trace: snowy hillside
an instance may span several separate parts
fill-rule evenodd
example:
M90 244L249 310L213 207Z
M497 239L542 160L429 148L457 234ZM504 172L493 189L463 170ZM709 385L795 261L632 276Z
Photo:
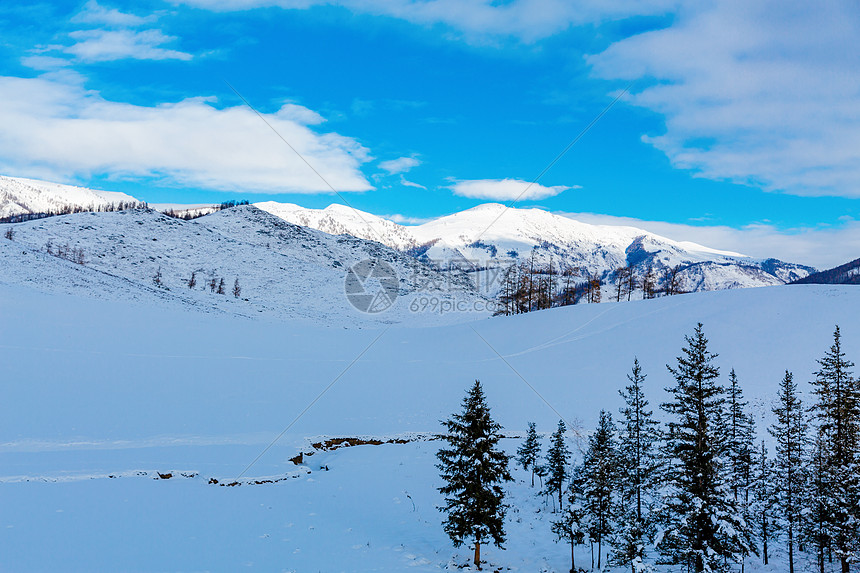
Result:
M448 274L444 276L408 256L380 244L347 236L339 237L293 225L251 206L238 206L187 222L150 210L74 214L11 225L13 240L0 239L4 271L0 281L9 284L30 284L48 292L68 292L115 300L128 297L160 304L166 299L215 312L224 312L248 317L287 318L335 326L351 326L408 321L423 324L464 320L465 314L439 311L456 305L485 317L492 311L464 278ZM355 264L367 260L387 263L394 274L394 302L384 313L365 313L354 308L344 291L347 270ZM70 263L68 253L82 253L83 265ZM212 293L212 280L218 287L224 279L223 294ZM237 279L241 289L238 298L231 292ZM373 292L380 287L368 284L368 292ZM194 272L196 285L188 288ZM65 257L50 256L63 252Z
M407 251L440 267L481 268L488 266L506 266L520 261L530 265L533 252L535 267L569 270L582 279L589 273L599 275L605 281L611 281L617 268L631 266L640 278L650 265L659 276L662 270L680 265L681 290L697 291L785 284L808 274L815 269L771 259L756 260L738 253L721 251L690 242L678 242L632 227L587 224L538 209L517 209L498 204L485 204L417 226L401 226L384 219L334 204L323 210L305 209L294 205L265 202L257 206L291 222L338 234L346 233L363 238L380 241L394 248Z
M77 207L87 209L94 209L120 203L138 203L138 200L124 193L104 191L28 179L0 176L0 218L23 214L57 212L69 207Z
M600 407L615 412L621 403L617 394L636 355L648 376L645 387L655 411L671 381L664 365L672 361L697 321L702 321L723 376L734 366L756 415L761 437L783 369L791 369L804 392L837 322L843 327L844 352L856 362L860 356L860 327L848 318L860 313L860 290L850 287L809 285L713 292L620 304L583 305L435 328L334 329L296 321L251 321L225 313L204 315L191 309L43 293L25 284L0 284L0 358L3 364L4 395L0 403L0 566L11 571L217 570L358 571L435 571L459 568L469 561L469 547L454 549L442 530L434 441L426 441L459 406L465 390L477 377L483 381L494 416L509 433L522 433L531 419L542 433L554 429L559 414L591 431ZM551 540L548 509L528 485L526 473L518 470L509 486L508 549L486 548L487 570L567 572L570 549ZM387 443L330 449L312 446L337 437L361 437ZM774 545L767 569L748 559L746 571L786 571L779 543ZM148 212L121 215L150 226ZM182 227L159 227L158 243ZM577 562L588 563L588 546L580 546ZM503 445L511 454L521 440L508 438ZM43 268L29 250L31 273ZM231 239L222 237L220 247L232 253ZM210 232L202 226L191 226L205 238ZM98 216L79 217L84 225ZM298 465L289 459L304 453Z

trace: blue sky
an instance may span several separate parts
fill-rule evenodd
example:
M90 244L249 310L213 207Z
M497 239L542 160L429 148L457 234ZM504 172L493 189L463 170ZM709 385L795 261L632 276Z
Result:
M444 0L208 0L121 2L89 0L85 2L5 3L0 8L0 97L3 101L0 169L2 173L122 191L152 203L200 203L236 198L286 201L317 208L341 201L329 184L357 208L409 222L440 216L488 201L512 201L629 84L631 89L517 202L597 222L633 224L680 239L695 240L716 247L824 266L860 256L860 63L855 39L860 33L860 10L854 2L701 2L694 8L670 1ZM325 178L325 183L279 138L280 134ZM235 88L264 118L257 117L229 86Z

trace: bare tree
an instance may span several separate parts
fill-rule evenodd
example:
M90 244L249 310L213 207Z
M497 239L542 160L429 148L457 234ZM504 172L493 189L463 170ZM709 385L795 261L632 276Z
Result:
M9 240L13 240L14 235L14 231L13 227L9 226L5 232L5 238Z
M218 284L217 290L217 294L225 294L225 281L223 276Z
M188 289L192 289L196 286L197 282L196 273L198 271L193 271L189 280L188 281Z
M238 277L236 277L232 291L233 295L235 298L239 298L241 294L241 289L239 283Z

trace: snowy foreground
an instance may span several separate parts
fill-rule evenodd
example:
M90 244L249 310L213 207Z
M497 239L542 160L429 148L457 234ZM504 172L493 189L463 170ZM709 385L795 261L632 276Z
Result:
M860 288L803 286L722 291L619 304L585 305L440 327L348 330L313 326L305 322L254 321L241 317L37 292L25 286L0 284L0 355L4 393L0 405L0 571L234 571L248 568L266 571L436 571L467 566L470 548L454 549L442 530L435 453L440 443L429 440L441 420L457 410L469 383L480 377L495 417L510 435L521 435L531 419L543 433L555 429L557 415L543 399L586 432L592 430L600 408L618 411L618 394L635 354L649 376L645 386L653 405L662 401L670 380L664 364L673 360L697 321L702 321L724 376L734 366L762 430L784 369L793 370L803 391L838 322L849 359L860 360ZM487 570L568 571L569 547L552 542L547 508L518 470L510 487L507 549L484 548ZM311 444L340 437L404 441L329 450ZM254 464L255 458L334 380L334 385ZM753 557L746 571L785 571L778 548L775 560L764 570ZM583 545L577 555L577 565L590 567L590 555ZM521 440L512 438L502 442L511 453ZM301 452L305 454L298 464L289 460Z

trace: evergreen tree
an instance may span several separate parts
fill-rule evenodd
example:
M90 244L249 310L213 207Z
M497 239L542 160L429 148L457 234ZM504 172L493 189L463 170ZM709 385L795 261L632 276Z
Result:
M806 485L805 496L806 513L803 523L802 539L815 548L819 572L824 573L825 569L825 554L829 552L831 545L831 534L830 527L833 519L833 515L829 503L833 475L828 464L828 452L825 437L819 433L814 438L807 465L810 474Z
M562 499L565 483L569 477L569 469L568 464L570 453L565 438L566 430L566 426L563 420L559 420L558 429L552 434L550 447L547 453L546 468L548 476L546 482L546 490L549 495L557 496L559 503L559 509L562 509Z
M634 572L644 562L646 545L653 540L654 530L652 506L658 484L659 461L655 447L660 440L659 424L654 419L643 391L643 384L646 378L637 359L634 359L632 370L627 376L629 382L624 391L618 391L625 401L625 406L619 410L624 417L619 434L618 459L618 488L619 494L618 523L613 545L612 562L621 565L630 565Z
M571 566L570 573L576 573L575 558L575 547L585 543L586 533L586 513L579 500L579 493L577 485L578 480L574 478L570 483L568 490L568 505L561 513L559 519L552 522L552 530L556 535L558 541L565 540L571 545Z
M241 288L240 286L238 277L236 277L232 291L232 295L233 294L235 298L239 298L241 294Z
M803 470L804 453L807 437L807 427L801 401L797 394L797 386L790 371L786 371L780 386L778 397L778 405L772 409L777 421L768 429L770 434L776 441L774 485L776 490L776 505L787 536L789 564L789 573L794 573L794 561L795 539L802 514L801 497L805 482Z
M598 543L598 568L601 568L602 548L603 541L612 535L615 510L614 500L617 484L617 453L615 449L615 429L610 413L601 410L596 431L589 438L589 446L583 460L581 475L585 510L588 515L590 524L589 537Z
M753 489L753 495L752 512L754 516L754 525L757 536L762 545L761 557L764 565L768 565L769 557L768 544L774 533L773 519L774 521L775 490L773 483L774 472L772 462L769 458L765 443L763 440L760 449L755 461L756 468Z
M537 462L539 458L541 447L539 438L536 431L534 422L529 422L529 427L526 439L520 448L517 449L517 461L525 471L531 470L531 486L534 487L534 479Z
M728 460L726 468L728 473L727 481L735 501L745 521L751 525L753 521L753 517L750 512L750 490L753 480L755 448L755 421L745 410L748 404L743 397L743 392L734 369L729 374L728 400L728 417L726 425L726 453ZM744 560L747 554L743 553L741 557L743 570L745 565Z
M457 548L468 539L474 539L474 564L480 569L480 548L482 543L491 542L501 548L505 540L504 519L507 507L504 503L504 491L501 486L502 482L512 480L508 467L509 457L498 448L501 426L492 419L480 382L476 381L463 402L463 412L453 414L451 418L443 423L448 432L443 436L448 445L436 454L440 462L437 466L445 483L439 490L445 497L445 505L439 508L447 516L442 526Z
M751 534L725 482L723 465L725 453L725 390L716 382L720 371L712 362L716 355L707 350L708 341L699 322L692 336L685 337L687 344L675 367L667 365L677 384L668 390L673 399L661 406L670 416L669 429L665 442L665 457L667 461L667 497L664 514L664 534L658 544L663 555L672 563L684 563L697 573L727 570L727 559L735 559L751 550Z
M834 342L823 358L818 361L820 367L813 382L813 392L818 398L812 408L817 422L817 429L826 450L829 486L824 502L830 515L830 535L833 549L840 561L842 573L849 573L850 564L856 560L860 551L860 458L858 450L858 439L860 431L860 383L853 378L851 369L855 365L848 360L842 349L840 329L837 325L834 334Z

